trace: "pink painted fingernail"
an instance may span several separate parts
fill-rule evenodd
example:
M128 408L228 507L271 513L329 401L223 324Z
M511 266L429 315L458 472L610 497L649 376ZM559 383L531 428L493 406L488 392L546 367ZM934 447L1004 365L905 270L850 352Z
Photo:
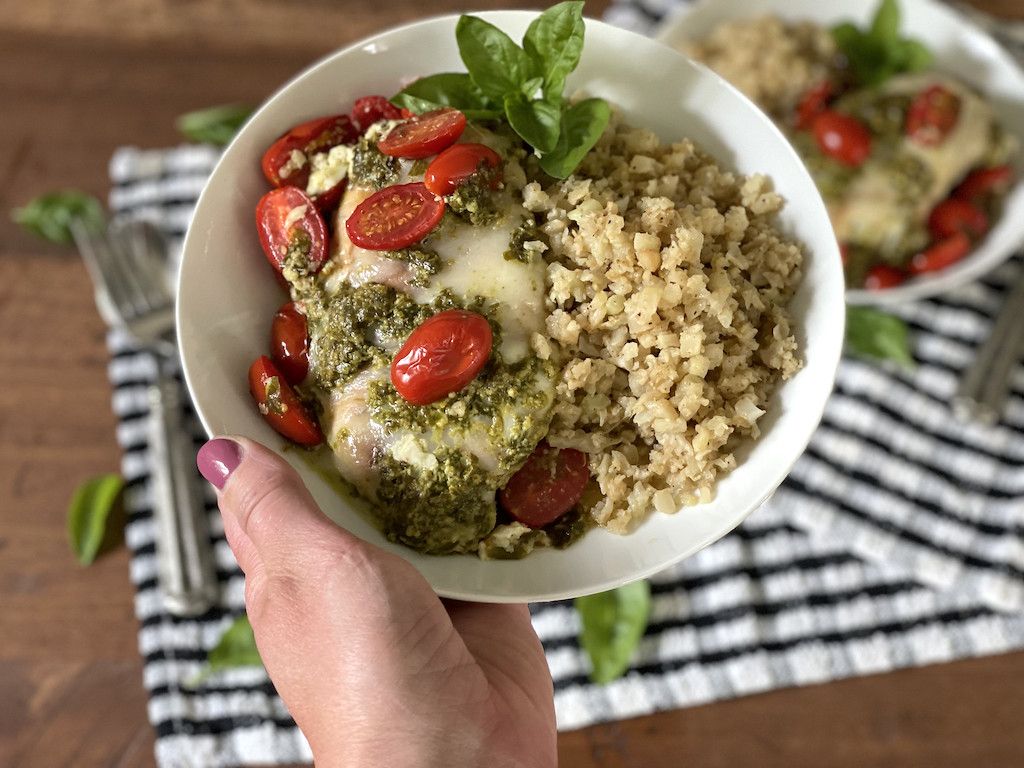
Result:
M242 448L236 441L226 438L214 438L201 447L197 454L197 466L201 474L219 490L223 489L231 473L237 468L242 458Z

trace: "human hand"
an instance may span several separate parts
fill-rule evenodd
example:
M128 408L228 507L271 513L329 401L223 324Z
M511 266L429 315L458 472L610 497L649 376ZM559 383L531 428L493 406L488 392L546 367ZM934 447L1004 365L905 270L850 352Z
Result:
M201 448L197 461L201 472L216 488L228 542L246 576L245 603L260 654L274 684L307 739L319 768L368 766L471 767L555 766L557 762L552 682L543 651L525 605L495 605L440 600L419 572L402 558L361 540L325 517L293 468L266 448L248 439L216 438Z

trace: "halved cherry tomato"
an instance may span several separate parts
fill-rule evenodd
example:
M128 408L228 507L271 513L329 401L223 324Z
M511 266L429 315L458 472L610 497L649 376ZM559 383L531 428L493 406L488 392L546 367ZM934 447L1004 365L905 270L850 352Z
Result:
M954 197L976 203L983 202L991 196L996 196L1006 192L1014 176L1014 170L1009 164L997 167L981 168L971 171L956 188L953 193Z
M272 360L290 384L295 385L304 381L308 373L308 355L309 337L306 316L301 310L299 303L290 301L282 305L277 311L272 322L270 345Z
M866 126L853 116L833 110L826 109L818 113L812 120L811 128L819 147L823 153L850 167L858 167L870 156L872 148L872 136Z
M400 109L389 101L386 97L378 95L369 95L356 100L350 113L350 117L357 126L360 133L364 133L369 126L383 119L391 120L400 118L402 114Z
M440 312L427 319L414 330L393 360L391 367L391 379L399 395L408 402L417 405L424 405L434 402L462 389L476 377L488 359L492 344L492 332L489 322L480 314L462 309Z
M327 234L326 225L322 216L309 196L302 190L292 186L284 186L270 191L261 198L256 208L256 221L261 244L269 260L280 273L287 263L302 273L314 274L321 268L326 257Z
M809 129L815 117L824 110L836 91L835 82L826 78L810 88L803 96L796 109L794 127L799 130Z
M428 190L439 196L450 195L461 183L486 167L495 168L501 164L501 156L491 148L483 144L466 142L454 144L441 152L428 166L425 173L424 182ZM500 172L492 174L490 186L493 190L500 181Z
M503 509L517 521L532 528L539 528L552 522L576 505L582 496L590 477L587 454L573 449L557 449L542 441L526 462L499 492L499 500Z
M398 124L377 143L377 147L381 152L390 156L415 159L430 157L451 145L460 137L466 126L466 118L462 112L452 107L443 107L419 115L415 115Z
M965 257L971 250L971 240L964 232L960 231L931 245L923 251L913 256L910 261L908 269L913 275L941 270L955 263Z
M435 228L444 213L444 202L428 190L421 181L407 184L385 187L367 198L356 207L345 223L346 231L351 241L357 246L371 250L394 250L406 247L421 240Z
M277 432L296 443L309 446L316 445L322 442L324 438L316 419L284 378L271 360L265 356L261 356L250 367L248 378L250 392L256 403L260 412Z
M958 121L961 104L961 98L943 85L934 85L915 95L908 109L905 127L905 134L917 143L926 146L934 146L942 143Z
M895 267L885 264L876 264L869 269L864 280L864 288L871 291L888 289L896 286L904 282L906 278L906 274L901 270Z
M935 240L945 239L959 232L963 232L975 239L982 237L989 229L989 217L983 210L970 202L957 198L949 198L936 205L931 212L928 224L929 230Z
M325 152L335 146L355 142L361 133L348 115L336 115L312 120L294 127L274 142L263 155L261 165L264 175L274 187L290 185L305 189L310 175L309 157L320 152Z

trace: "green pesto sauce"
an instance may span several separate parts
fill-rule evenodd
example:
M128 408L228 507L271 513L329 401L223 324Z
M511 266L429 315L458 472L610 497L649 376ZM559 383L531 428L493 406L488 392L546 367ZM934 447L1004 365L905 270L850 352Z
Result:
M400 542L427 554L445 554L475 552L479 540L494 528L497 513L491 476L480 468L477 460L472 454L452 448L442 448L435 452L440 467L433 471L426 471L398 461L386 453L378 458L376 465L380 473L379 498L382 504L378 512L385 534L390 540Z
M489 172L490 168L482 168L465 180L449 195L445 197L448 209L460 218L469 222L474 225L484 225L492 223L497 219L499 214L490 185L494 174Z
M478 305L462 306L450 292L444 292L430 304L419 305L409 295L382 284L368 283L355 288L346 287L330 299L316 293L306 301L306 315L310 331L312 368L317 385L327 390L343 386L368 364L374 367L390 365L391 355L385 349L395 350L418 325L437 312L455 308L477 309Z
M425 285L428 281L430 276L436 275L443 268L443 262L439 254L435 251L425 247L420 243L398 250L383 252L379 255L409 264L415 270L414 284Z
M490 535L481 542L481 555L484 559L497 560L514 560L524 558L537 547L550 547L556 549L564 549L579 540L592 525L589 519L578 505L548 525L538 529L531 529L511 541L502 536Z
M538 240L548 246L549 242L546 234L539 230L535 220L531 217L526 217L520 226L510 234L509 247L503 254L505 259L510 261L514 260L524 263L529 263L533 253L525 248L525 243Z
M350 183L359 186L370 187L379 190L396 182L399 174L399 160L384 154L376 147L376 140L372 141L363 136L359 140L353 151L349 177Z
M480 427L480 420L486 421L488 439L502 457L497 473L507 477L527 459L548 427L550 398L535 388L534 382L539 373L554 374L553 368L544 369L549 363L530 357L513 366L502 365L493 355L474 380L460 391L431 404L423 406L410 404L398 395L390 379L376 380L369 385L367 401L373 420L384 426L389 433L399 429L422 434L438 433L445 429L457 439ZM511 408L522 410L517 417L512 417Z

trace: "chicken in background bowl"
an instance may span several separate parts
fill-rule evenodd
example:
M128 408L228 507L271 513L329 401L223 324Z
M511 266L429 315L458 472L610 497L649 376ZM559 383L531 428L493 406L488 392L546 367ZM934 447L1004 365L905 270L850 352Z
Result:
M879 302L928 295L978 275L1010 254L1022 235L1019 138L1024 87L1019 69L979 31L927 0L861 0L835 9L798 0L793 3L724 1L700 6L665 26L659 38L700 60L737 86L777 122L805 160L825 200L844 255L849 300ZM967 65L967 56L982 58L985 69Z

